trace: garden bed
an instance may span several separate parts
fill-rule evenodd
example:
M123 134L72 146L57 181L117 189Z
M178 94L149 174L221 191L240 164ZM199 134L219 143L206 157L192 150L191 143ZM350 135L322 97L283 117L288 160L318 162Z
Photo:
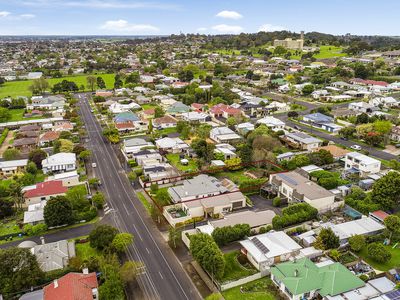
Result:
M273 284L270 278L266 277L259 279L237 287L222 292L223 297L227 300L268 300L283 299L279 295L276 288Z

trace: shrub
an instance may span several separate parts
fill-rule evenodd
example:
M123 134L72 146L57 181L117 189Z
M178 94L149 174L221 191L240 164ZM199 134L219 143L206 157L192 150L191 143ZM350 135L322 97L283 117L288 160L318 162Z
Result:
M358 252L365 246L366 242L366 240L364 236L362 235L356 235L352 236L348 239L349 245L352 251L357 252Z
M259 233L261 234L266 233L273 229L272 226L273 225L268 225L264 227L262 227L260 228Z
M391 258L391 253L387 250L383 244L377 243L372 243L367 246L368 255L369 257L379 263L384 263L388 262Z
M275 197L272 202L272 205L275 207L279 207L281 204L281 198L279 197Z
M299 204L294 204L287 207L282 210L282 216L276 215L273 219L272 224L274 229L278 230L291 225L303 222L314 219L318 215L318 210L306 203L297 203Z
M212 236L217 244L220 246L223 246L231 242L242 239L246 236L250 236L250 226L247 224L239 224L232 226L228 226L217 228L212 232Z

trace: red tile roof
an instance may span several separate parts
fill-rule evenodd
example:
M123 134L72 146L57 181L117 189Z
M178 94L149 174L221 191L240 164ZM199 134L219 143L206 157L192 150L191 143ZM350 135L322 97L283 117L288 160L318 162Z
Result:
M354 78L350 80L351 82L356 83L368 85L374 85L383 86L385 87L389 85L388 83L384 81L366 80L359 78Z
M50 131L45 133L40 137L40 141L45 142L49 141L53 141L59 138L60 134L60 132L58 132Z
M384 221L385 218L389 216L390 215L385 212L381 210L377 210L379 211L375 211L370 214L372 215L379 219L380 220Z
M177 119L176 119L171 116L167 115L164 116L159 118L153 119L153 125L157 125L166 124L173 123L171 124L177 123Z
M154 115L155 113L155 108L151 108L149 109L143 110L143 114L150 115Z
M210 109L210 112L213 114L220 114L224 112L228 114L229 115L234 115L241 114L241 110L236 108L234 108L225 104L224 104L221 103L214 106Z
M127 122L116 123L115 126L116 128L120 130L129 129L133 129L135 128L132 122L131 121L127 121Z
M42 182L36 184L36 188L29 190L25 191L24 196L25 198L29 198L47 196L62 194L67 192L67 187L64 187L62 181L56 180L52 181Z
M97 288L98 286L96 275L94 272L89 274L77 273L69 273L62 277L57 280L57 288L54 282L44 287L44 300L92 300L93 298L92 289Z

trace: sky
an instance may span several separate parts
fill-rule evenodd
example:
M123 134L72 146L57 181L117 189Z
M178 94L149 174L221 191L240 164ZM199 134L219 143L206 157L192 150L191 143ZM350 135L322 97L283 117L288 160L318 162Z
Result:
M370 0L288 0L281 1L263 0L158 0L151 1L137 0L0 0L0 35L164 35L184 33L221 34L254 33L260 31L288 30L299 33L302 29L306 32L315 31L334 34L387 35L400 35L400 0L382 0L378 2Z

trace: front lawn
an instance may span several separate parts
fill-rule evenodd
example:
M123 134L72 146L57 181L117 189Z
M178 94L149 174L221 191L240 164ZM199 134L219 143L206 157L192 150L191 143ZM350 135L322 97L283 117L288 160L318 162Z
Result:
M224 254L225 264L225 269L223 278L221 280L222 284L224 282L234 281L257 273L257 270L248 262L246 257L242 255L239 251L235 251ZM239 262L239 258L240 260L242 262Z
M387 271L393 268L398 268L400 265L400 248L396 248L392 249L393 245L389 245L391 246L385 246L386 249L391 253L392 257L390 261L386 263L379 263L370 258L367 253L367 248L366 246L357 254L375 269L382 271Z
M235 287L226 291L222 292L222 294L225 300L272 300L279 299L275 294L273 289L275 289L272 282L270 278L265 277L260 279L259 279L240 286Z
M143 194L142 192L138 192L137 195L138 198L141 202L149 214L150 214L151 210L151 205L144 195Z
M0 224L0 236L17 233L20 233L21 231L21 230L17 224L16 220L6 221L3 220Z
M185 165L181 164L180 159L181 161L179 154L170 154L172 153L168 154L167 153L166 157L171 164L179 170L185 172L197 172L198 170L198 168L196 162L192 159L187 158L189 162L187 163L189 164Z
M141 106L143 110L145 110L158 107L158 106L157 104L153 104L149 103L150 104L142 104Z

